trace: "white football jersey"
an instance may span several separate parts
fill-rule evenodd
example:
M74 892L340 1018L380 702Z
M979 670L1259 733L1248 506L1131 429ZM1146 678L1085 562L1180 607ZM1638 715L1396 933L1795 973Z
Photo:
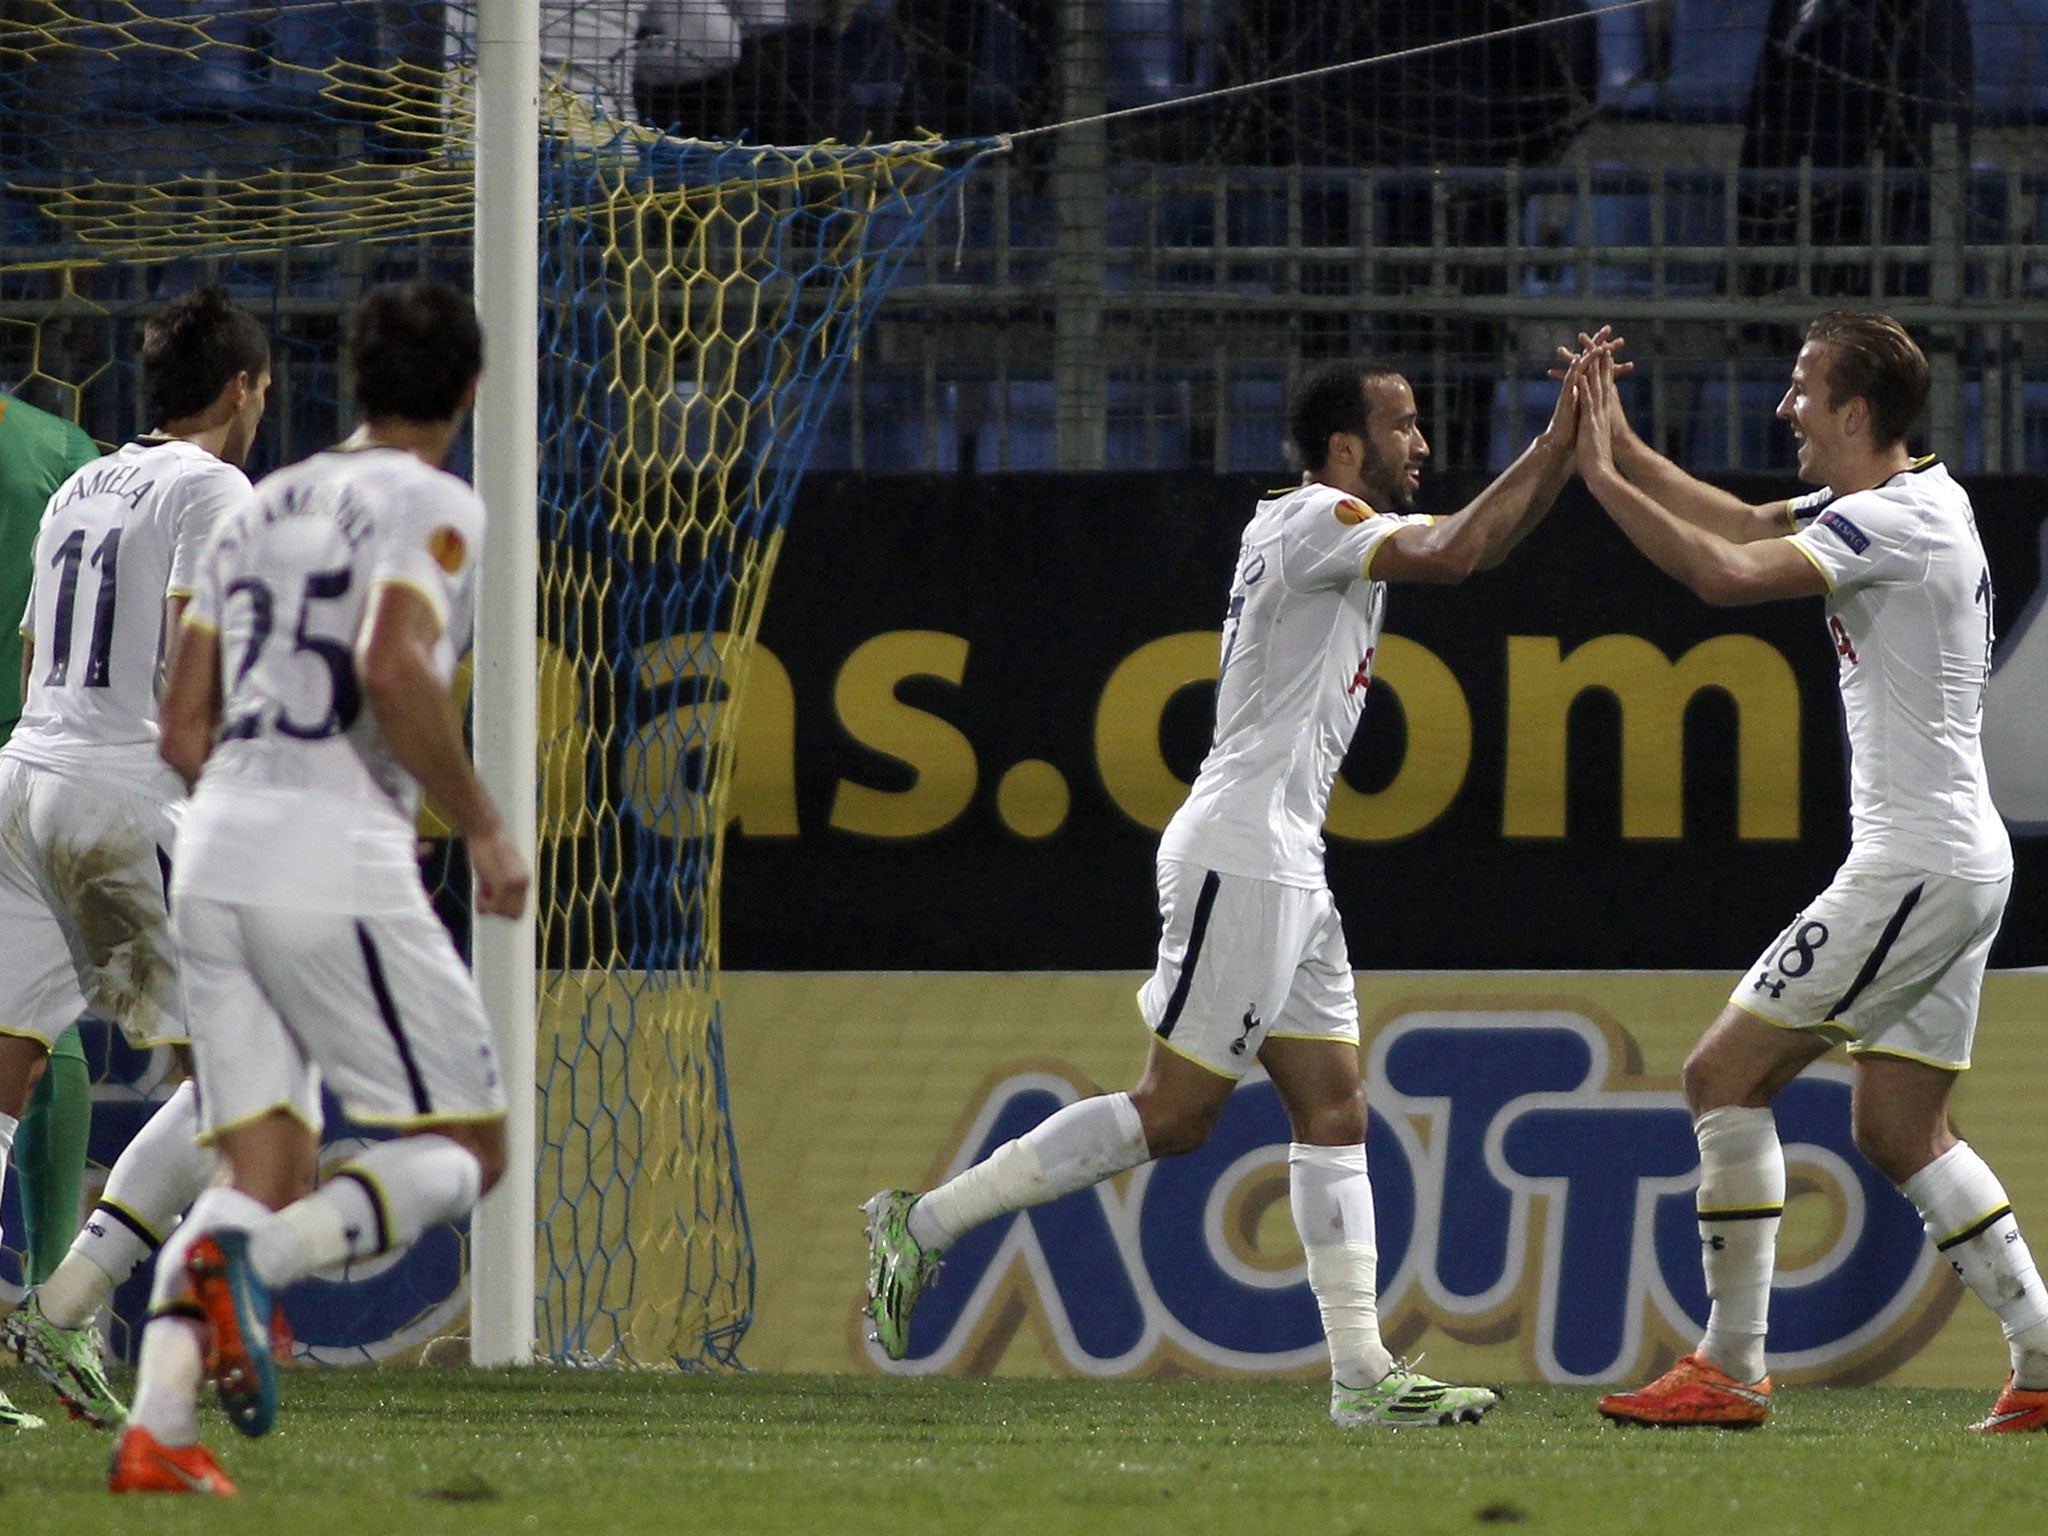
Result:
M222 672L223 722L180 833L174 887L222 900L330 911L377 912L417 905L419 884L413 845L419 786L395 759L363 697L355 653L375 592L388 583L404 584L427 601L441 622L434 667L444 686L471 640L483 503L464 482L400 449L353 445L322 453L263 479L246 511L224 523L201 568L186 623L218 631Z
M1325 885L1323 832L1330 790L1364 707L1385 607L1386 584L1369 579L1370 561L1380 545L1403 525L1432 522L1429 517L1380 514L1333 487L1312 483L1261 502L1243 536L1222 637L1214 739L1189 795L1164 832L1158 856L1221 872L1300 886Z
M1993 641L1993 592L1968 495L1931 456L1871 490L1840 497L1825 489L1790 502L1794 543L1827 580L1826 622L1834 646L1851 761L1852 844L1858 855L1878 855L1912 868L1974 880L1999 880L2012 870L2009 838L1990 797L1980 744L1981 716Z
M176 779L158 757L158 682L166 596L190 594L202 551L218 523L249 505L252 488L242 471L194 444L174 439L141 439L83 466L63 483L47 504L35 543L33 585L20 625L35 647L22 718L5 750L32 763L111 774L175 792Z

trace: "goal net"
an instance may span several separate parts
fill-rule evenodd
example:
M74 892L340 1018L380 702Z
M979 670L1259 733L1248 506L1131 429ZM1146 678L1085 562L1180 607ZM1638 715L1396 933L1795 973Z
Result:
M679 140L619 121L616 101L559 71L543 89L541 163L540 633L537 652L540 1090L536 1329L542 1353L563 1360L731 1365L751 1314L754 1272L720 1051L718 883L755 632L793 495L832 392L898 268L982 146L919 141L782 148ZM161 301L201 281L221 282L270 329L276 375L270 416L250 467L257 472L311 453L344 432L351 410L337 352L347 312L374 283L424 273L468 284L474 209L472 25L462 6L314 2L201 8L158 0L12 0L0 9L0 387L74 420L109 445L143 427L136 362L142 322ZM296 1331L321 1359L398 1354L459 1323L463 1297L458 1243L448 1233L420 1259L317 1286ZM162 1064L100 1056L104 1160L161 1087ZM467 874L461 851L429 813L427 876L445 920L467 941ZM453 467L490 452L493 423L480 422Z

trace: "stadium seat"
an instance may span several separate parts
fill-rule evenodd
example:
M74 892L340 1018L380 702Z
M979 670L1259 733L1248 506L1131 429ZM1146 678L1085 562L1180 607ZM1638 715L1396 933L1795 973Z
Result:
M2048 120L2048 0L1971 0L1968 6L1974 61L1974 104L1977 123L2040 123Z
M1745 112L1765 40L1773 0L1677 0L1671 18L1671 53L1668 75L1653 79L1645 46L1645 14L1641 9L1619 12L1609 8L1616 0L1587 0L1597 10L1600 45L1600 103L1606 110L1683 121L1739 121Z
M142 44L106 52L92 90L100 105L115 112L260 120L308 114L330 115L334 105L320 95L326 81L320 74L337 60L357 64L377 63L379 43L376 7L349 3L231 9L209 19L207 32L215 41L194 50L198 68L166 72L161 49L188 50L191 33L184 23L193 7L171 0L134 0L133 11L162 22L130 21L125 29ZM252 55L265 61L261 70L248 67Z
M1012 470L1050 470L1056 465L1054 416L1055 394L1051 380L1010 380L1006 395L1008 453L1003 455L1004 426L997 422L993 397L988 418L981 431L975 467L992 472L1002 467Z
M1278 378L1247 378L1232 380L1228 386L1228 436L1225 468L1226 472L1271 473L1283 470L1286 464L1286 385Z
M1105 462L1109 469L1145 469L1186 464L1191 456L1192 383L1186 379L1145 381L1111 379L1108 387Z
M1220 24L1221 0L1107 0L1104 13L1109 103L1112 109L1166 100L1209 88L1216 83L1216 31Z
M1747 471L1788 468L1794 461L1793 441L1789 427L1775 419L1775 411L1786 390L1782 377L1738 380L1735 407L1739 415L1740 463L1731 463L1726 438L1726 416L1730 393L1725 378L1703 379L1697 387L1687 433L1688 448L1684 462L1691 470L1736 469Z
M839 42L844 107L849 117L849 128L887 135L893 132L894 117L902 96L906 64L899 41L889 23L887 4L870 2L856 11Z
M1496 385L1490 417L1488 468L1494 472L1505 469L1546 425L1557 401L1561 385L1546 378L1534 379L1524 378L1511 383L1505 379Z
M1607 165L1594 168L1592 194L1581 199L1575 178L1561 177L1549 188L1529 193L1523 212L1522 239L1528 251L1556 253L1528 269L1523 291L1538 296L1577 296L1581 287L1577 256L1583 212L1587 245L1648 247L1653 241L1654 213L1649 174L1636 167ZM1712 248L1725 240L1725 210L1718 177L1705 172L1671 171L1664 172L1664 245ZM1593 264L1588 286L1594 294L1645 295L1657 291L1652 264L1646 259ZM1675 295L1713 293L1719 284L1719 265L1666 261L1663 292Z

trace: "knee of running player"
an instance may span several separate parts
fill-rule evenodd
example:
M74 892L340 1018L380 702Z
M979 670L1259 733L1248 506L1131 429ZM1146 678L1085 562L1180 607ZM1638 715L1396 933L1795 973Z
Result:
M487 1121L435 1127L427 1133L441 1136L461 1146L476 1158L480 1171L480 1195L489 1194L506 1170L505 1121L501 1118Z
M1876 1102L1861 1092L1852 1101L1852 1139L1860 1154L1894 1185L1902 1184L1954 1145L1957 1139L1944 1113L1931 1117L1900 1109L1897 1105Z
M1148 1153L1156 1159L1195 1151L1205 1144L1234 1085L1219 1077L1215 1079L1219 1091L1189 1093L1183 1084L1161 1082L1150 1073L1129 1095L1143 1125Z
M1296 1143L1316 1146L1337 1147L1362 1144L1366 1136L1367 1114L1363 1095L1361 1091L1353 1094L1337 1096L1304 1105L1288 1104L1288 1108L1292 1138Z
M1681 1069L1681 1085L1689 1109L1695 1119L1711 1110L1733 1106L1766 1107L1790 1077L1776 1061L1761 1061L1745 1051L1728 1048L1723 1037L1711 1030L1692 1050Z
M0 1037L0 1112L18 1119L25 1110L30 1098L47 1065L49 1047L39 1039L29 1036L9 1035Z

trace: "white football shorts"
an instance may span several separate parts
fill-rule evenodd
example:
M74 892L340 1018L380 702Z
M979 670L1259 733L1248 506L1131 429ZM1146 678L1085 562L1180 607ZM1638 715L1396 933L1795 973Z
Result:
M410 1129L495 1118L507 1107L492 1041L474 979L422 894L416 912L359 914L247 906L180 891L173 918L196 1057L203 1140L281 1109L303 1119L315 1068L352 1118L363 1125Z
M1981 883L1854 857L1838 873L1833 883L1792 920L1735 988L1731 1003L1780 1028L1810 1030L1848 1043L1849 1052L1895 1056L1957 1071L1969 1065L1986 962L2005 908L2012 880Z
M52 1043L87 1010L117 1022L138 1049L187 1039L167 921L169 855L178 805L125 780L95 777L0 756L0 1033Z
M1228 1078L1241 1077L1268 1038L1359 1042L1355 985L1341 924L1330 892L1226 874L1173 860L1160 860L1156 868L1163 925L1155 972L1137 995L1145 1023L1168 1048Z

